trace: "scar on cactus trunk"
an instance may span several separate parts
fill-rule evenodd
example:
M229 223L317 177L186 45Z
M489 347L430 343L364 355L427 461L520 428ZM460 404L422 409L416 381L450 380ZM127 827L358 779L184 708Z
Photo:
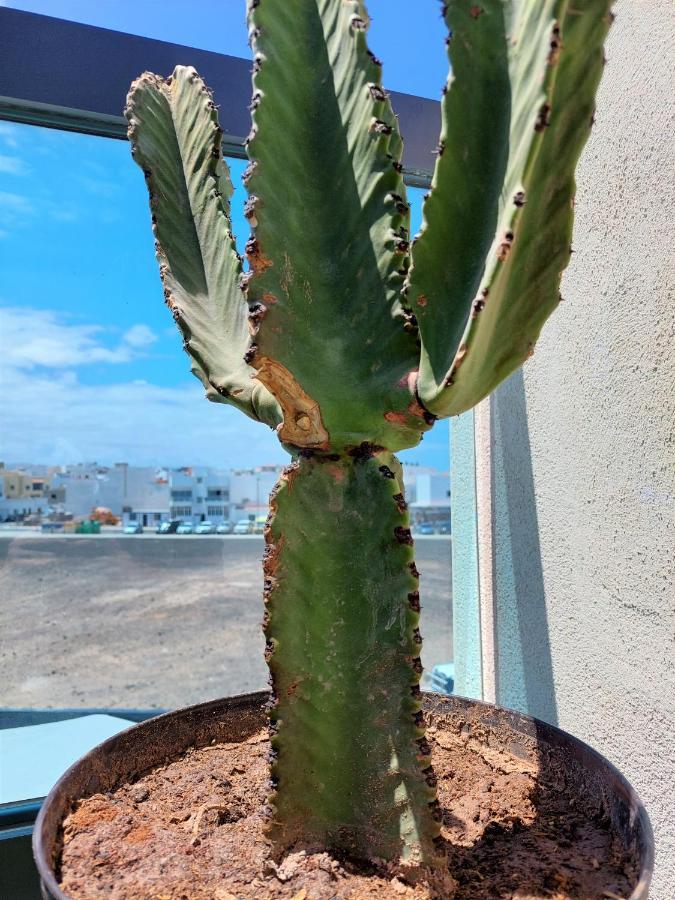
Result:
M275 698L270 714L274 753L268 832L278 853L296 842L312 842L362 858L434 862L438 828L434 778L420 724L418 594L401 474L393 453L416 445L435 420L469 410L530 356L543 324L558 303L561 274L570 257L576 163L589 134L610 16L610 0L452 0L442 6L451 72L442 97L442 128L431 190L424 204L422 232L412 242L398 122L381 80L381 65L366 46L368 18L363 0L248 0L248 18L253 57L252 129L245 143L250 162L244 178L249 197L244 210L253 231L245 246L250 270L245 272L232 235L229 202L232 192L214 100L194 69L179 66L167 80L146 72L131 87L126 111L133 153L146 178L164 292L196 374L211 400L232 405L274 429L295 460L273 497L266 537L265 630Z
M414 861L431 858L440 818L429 748L422 725L418 579L399 463L390 454L383 452L363 457L301 457L282 476L272 496L270 516L265 533L265 632L274 699L271 707L273 808L270 833L279 849L304 841L350 855Z

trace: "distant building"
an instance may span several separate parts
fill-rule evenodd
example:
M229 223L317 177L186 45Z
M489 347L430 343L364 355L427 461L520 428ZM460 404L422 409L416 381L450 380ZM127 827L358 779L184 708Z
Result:
M449 526L451 516L450 507L450 474L428 467L405 464L403 468L406 497L409 507L413 523L418 524L424 522L435 524L445 523Z
M203 521L210 521L216 524L229 520L230 508L230 477L228 471L206 467L186 467L181 469L169 471L170 493L170 518L198 524Z
M231 471L230 491L231 509L231 517L233 521L247 518L253 520L267 514L268 508L269 496L284 466L274 465L268 465L247 469L237 469Z
M283 468L279 465L266 465L250 468L228 470L199 466L171 469L134 466L121 462L110 467L91 462L50 468L39 466L8 470L0 464L0 519L17 518L32 514L71 514L75 519L88 517L95 507L106 507L125 524L139 523L145 527L152 527L170 518L195 524L208 520L216 524L243 519L258 520L267 514L269 496ZM428 467L407 464L403 466L406 497L414 523L450 524L450 475Z
M16 470L7 470L0 462L0 520L21 519L29 515L42 514L47 511L48 503L47 494L49 486L48 479L44 476L35 476L27 472Z

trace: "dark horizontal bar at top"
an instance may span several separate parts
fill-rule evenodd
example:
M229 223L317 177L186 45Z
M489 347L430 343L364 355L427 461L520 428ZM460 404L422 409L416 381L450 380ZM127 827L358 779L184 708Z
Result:
M243 139L250 129L251 64L248 60L13 9L0 8L0 118L115 137L125 137L127 124L122 114L129 85L141 72L148 70L167 76L178 64L194 66L213 90L225 136L226 153L243 155ZM422 182L431 175L440 126L440 104L435 101L393 91L390 98L399 117L404 144L404 166L408 174L420 176Z

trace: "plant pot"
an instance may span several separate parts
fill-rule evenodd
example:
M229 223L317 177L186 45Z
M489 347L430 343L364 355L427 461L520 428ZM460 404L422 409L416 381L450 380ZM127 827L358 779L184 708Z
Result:
M56 784L46 799L36 822L33 839L34 854L42 885L43 896L55 900L71 900L59 887L57 876L61 846L61 824L77 801L96 794L109 792L121 783L134 781L145 770L178 758L188 749L244 740L264 728L266 693L256 693L209 702L162 715L133 727L111 738L90 752L70 768ZM449 723L467 744L478 743L492 752L502 749L516 759L537 760L541 772L555 770L558 781L564 782L562 789L591 803L609 823L609 827L635 865L636 876L631 887L630 900L647 898L653 863L653 838L647 814L639 798L625 779L605 758L582 742L558 729L531 717L495 706L461 698L426 694L425 711L432 723Z

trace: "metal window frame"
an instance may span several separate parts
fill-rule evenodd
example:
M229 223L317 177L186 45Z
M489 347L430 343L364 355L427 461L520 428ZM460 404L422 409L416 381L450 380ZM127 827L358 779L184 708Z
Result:
M130 82L146 69L168 75L176 65L193 65L213 90L224 132L223 149L227 156L244 157L244 138L250 129L251 65L249 60L0 6L0 119L115 138L126 138L127 123L122 114ZM440 105L437 101L397 92L391 92L392 103L398 115L405 147L403 160L406 182L414 186L426 187L430 184L440 126Z
M125 140L127 123L122 114L128 86L139 73L148 69L168 75L177 64L194 65L212 88L224 130L223 149L227 156L245 158L244 135L249 131L250 64L248 60L0 6L0 119L14 122ZM453 528L453 587L454 655L462 672L455 689L468 696L483 697L480 657L485 655L485 639L481 636L478 561L477 464L473 412L451 421L453 477L461 489L453 490L451 499ZM440 105L437 101L392 91L391 100L398 115L404 143L404 175L407 185L428 188L431 180L440 125ZM22 826L28 826L36 810L21 807ZM73 710L52 711L55 718L69 718ZM25 718L27 710L17 716L8 711L14 726ZM144 711L124 711L125 717L148 717ZM466 528L456 527L466 516ZM105 711L119 716L119 709Z

